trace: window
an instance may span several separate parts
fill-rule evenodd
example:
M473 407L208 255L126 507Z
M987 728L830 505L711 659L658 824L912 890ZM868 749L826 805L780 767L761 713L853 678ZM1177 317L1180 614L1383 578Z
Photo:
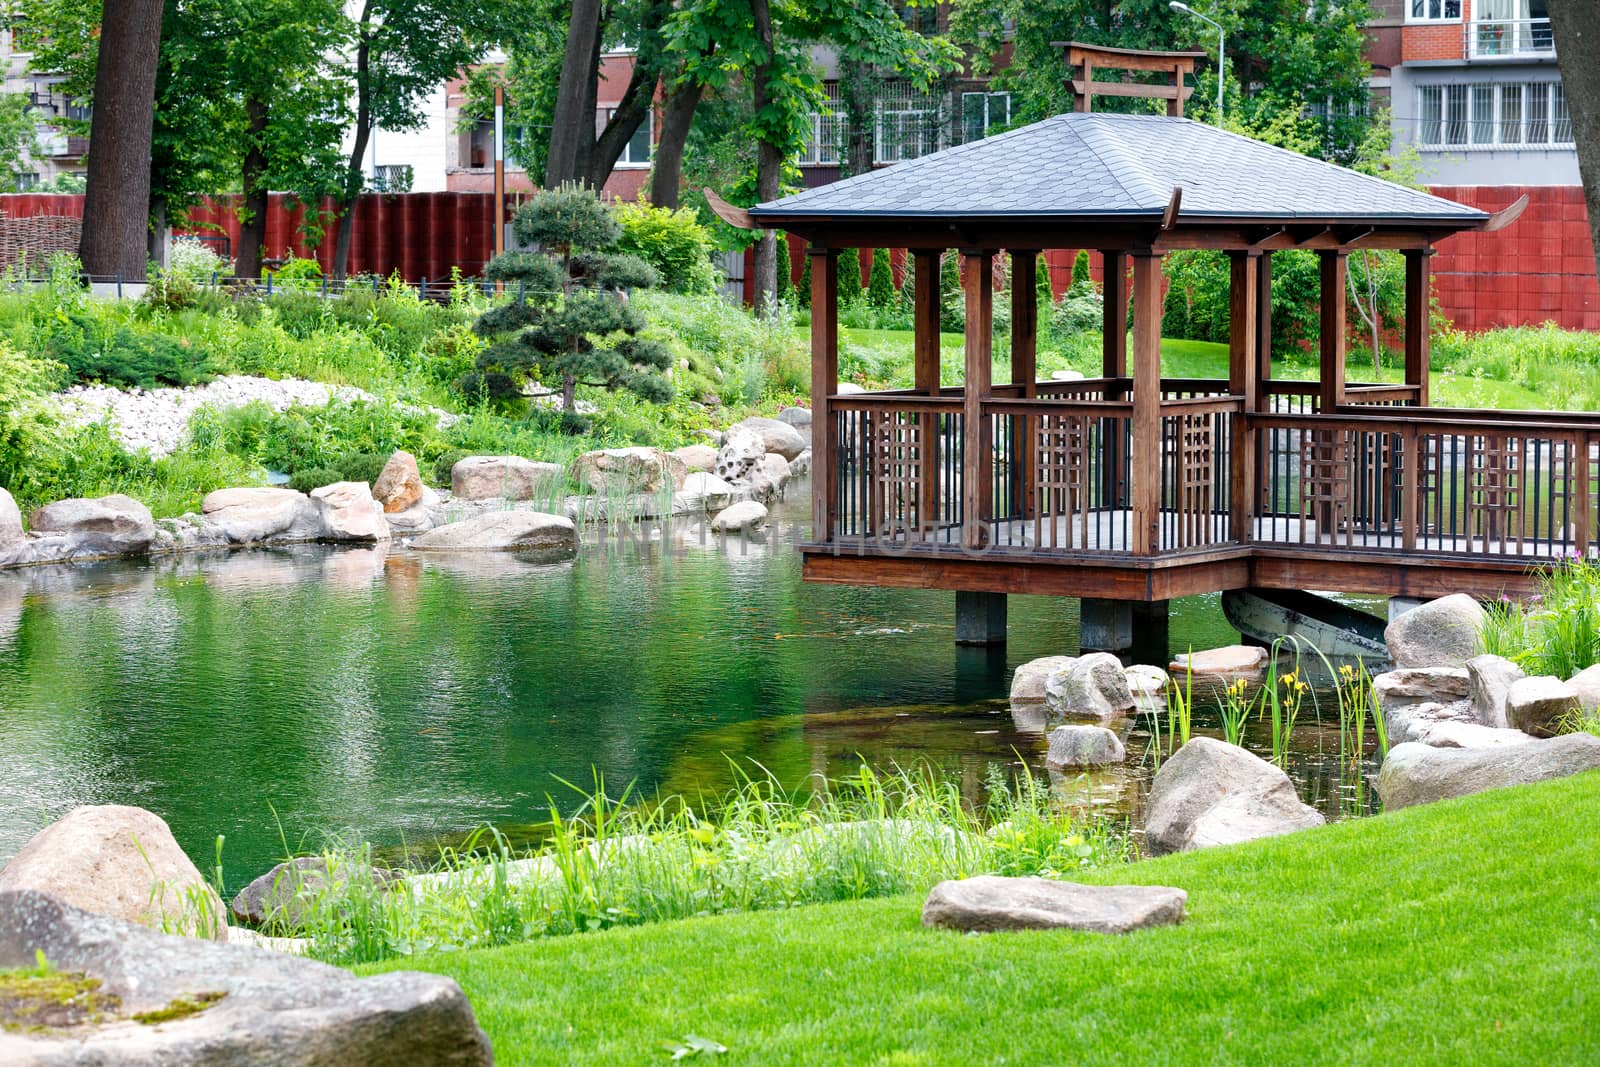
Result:
M841 113L838 83L826 84L825 91L827 102L823 110L810 115L810 130L805 148L799 161L801 165L837 165L840 160L840 147L845 138L846 121Z
M25 192L38 187L40 183L40 175L36 172L20 172L15 174L16 191Z
M464 162L467 169L480 170L492 168L494 160L494 123L492 119L478 119L467 134L463 135Z
M1408 13L1408 21L1442 21L1459 20L1462 14L1461 0L1409 0Z
M392 193L408 192L412 189L413 169L410 165L400 164L374 165L370 186L373 191Z
M618 167L635 167L648 166L651 160L652 144L653 111L647 111L645 117L631 136L618 160ZM604 112L604 122L609 123L615 114L616 108L606 108Z
M1491 148L1511 146L1566 146L1572 143L1572 124L1566 106L1563 86L1558 82L1487 82L1470 84L1420 86L1418 100L1417 143L1423 148Z
M982 139L992 132L1008 126L1011 120L1011 100L1009 92L964 92L962 96L962 139L964 143Z
M890 163L904 161L934 152L941 147L941 110L938 99L912 90L908 82L886 84L878 100L875 146L876 163Z

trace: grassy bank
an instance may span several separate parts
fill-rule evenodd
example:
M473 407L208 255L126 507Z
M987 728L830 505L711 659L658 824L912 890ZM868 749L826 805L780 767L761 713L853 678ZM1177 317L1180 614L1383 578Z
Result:
M1600 1057L1600 885L1591 833L1600 801L1600 773L1333 825L1285 837L1088 873L1085 880L1171 884L1188 889L1190 918L1184 926L1116 938L1054 932L970 937L921 929L918 896L701 919L395 963L452 975L468 993L502 1064L662 1062L692 1034L727 1046L716 1062L733 1064L1172 1063L1584 1063Z

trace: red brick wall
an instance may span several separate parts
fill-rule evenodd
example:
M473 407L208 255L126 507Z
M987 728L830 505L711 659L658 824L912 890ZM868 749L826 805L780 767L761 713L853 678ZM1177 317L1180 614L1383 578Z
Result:
M1471 19L1471 0L1462 0L1462 19L1448 22L1405 24L1401 32L1401 63L1435 60L1461 60L1465 53L1465 26Z
M1441 241L1433 260L1434 288L1441 311L1462 330L1475 331L1505 325L1538 324L1549 320L1569 329L1600 330L1600 287L1581 186L1549 187L1434 187L1432 193L1487 211L1501 210L1525 192L1531 197L1528 208L1514 224L1496 233L1465 233Z

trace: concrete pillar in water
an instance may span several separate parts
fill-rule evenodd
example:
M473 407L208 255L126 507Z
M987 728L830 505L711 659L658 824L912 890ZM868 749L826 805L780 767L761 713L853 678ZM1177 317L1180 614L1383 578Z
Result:
M956 642L961 645L996 645L1005 643L1007 630L1006 595L997 593L956 591Z
M1427 602L1425 598L1394 596L1388 600L1388 617L1391 622L1400 615Z
M1103 651L1121 655L1128 654L1138 661L1164 665L1167 659L1168 633L1168 601L1139 602L1082 598L1080 602L1080 652Z

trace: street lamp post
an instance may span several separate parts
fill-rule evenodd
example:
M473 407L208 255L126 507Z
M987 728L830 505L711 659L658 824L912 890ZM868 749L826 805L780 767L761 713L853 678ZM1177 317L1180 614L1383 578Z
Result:
M1170 0L1169 6L1172 10L1191 15L1207 23L1217 30L1219 35L1218 56L1216 119L1217 124L1221 125L1223 118L1225 54L1225 32L1221 24L1209 17L1195 10L1181 0Z

